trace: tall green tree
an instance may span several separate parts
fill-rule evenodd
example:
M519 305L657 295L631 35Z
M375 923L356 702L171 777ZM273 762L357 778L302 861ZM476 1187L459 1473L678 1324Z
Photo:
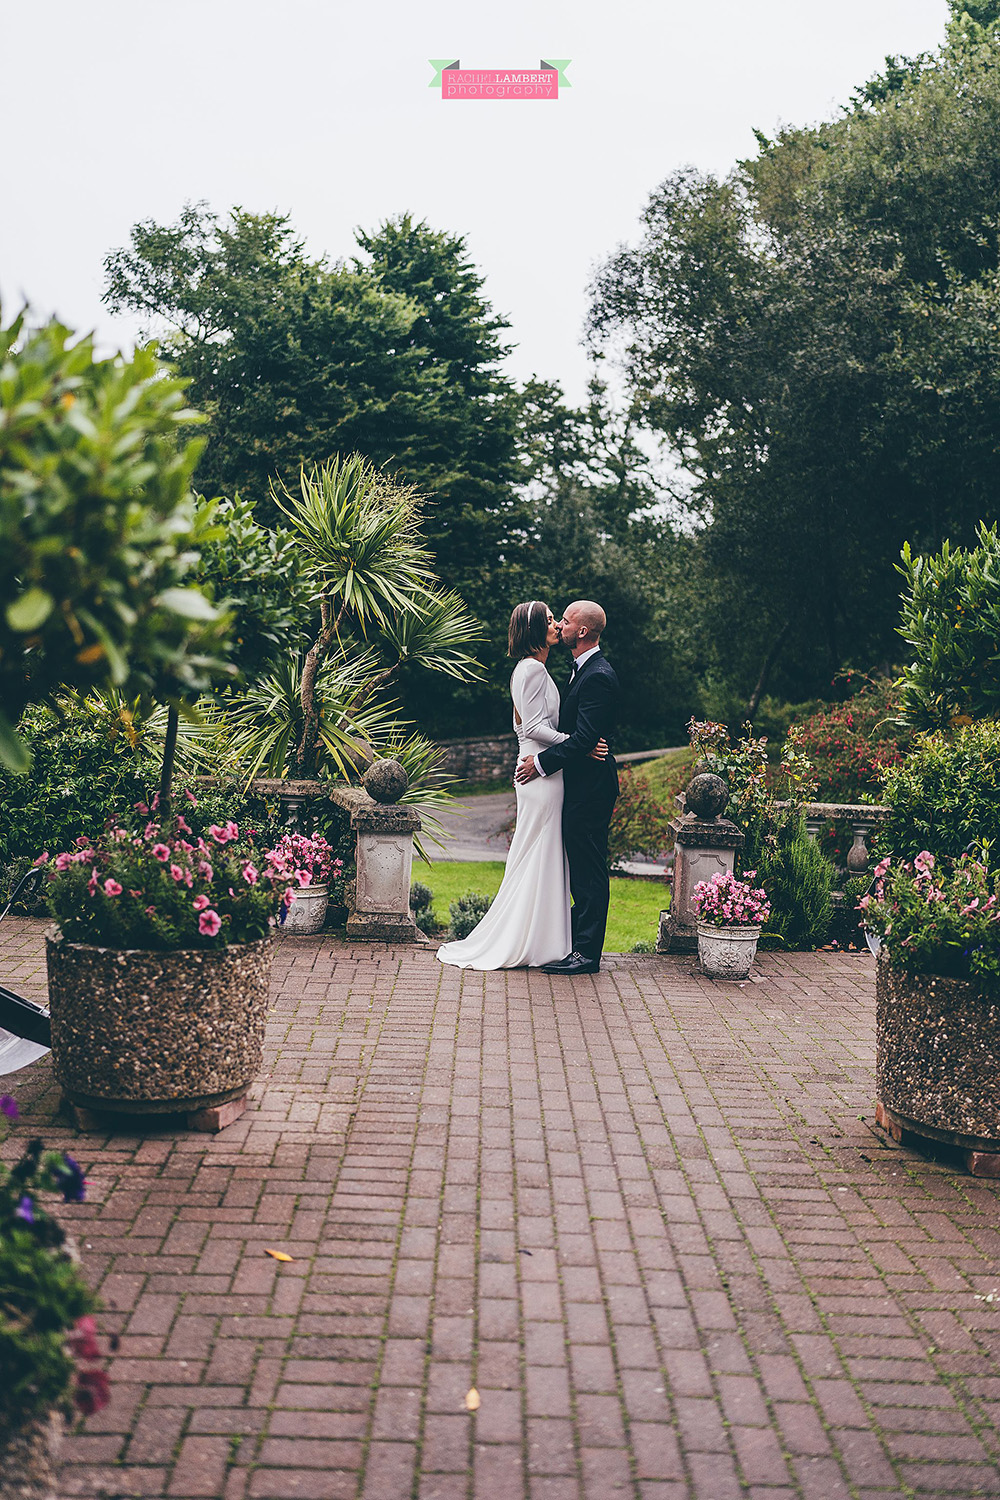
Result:
M796 698L818 690L841 663L893 659L897 598L894 564L903 541L933 552L946 536L968 543L981 516L992 514L1000 414L1000 291L998 280L1000 60L994 6L983 5L981 21L955 14L945 46L931 59L895 61L836 120L815 129L787 129L723 180L692 172L674 174L649 199L640 243L612 257L596 278L590 328L596 345L624 344L626 385L649 430L663 440L689 473L688 511L705 526L702 545L707 577L704 636L725 644L730 674L751 704L770 678Z

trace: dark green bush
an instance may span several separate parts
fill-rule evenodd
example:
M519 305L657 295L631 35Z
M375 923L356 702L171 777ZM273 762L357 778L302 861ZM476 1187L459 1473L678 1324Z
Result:
M449 905L452 937L456 940L462 940L470 934L492 905L492 898L479 892L467 892Z
M920 740L902 765L888 772L882 800L890 809L890 816L878 831L878 850L910 861L925 849L938 857L958 857L971 843L993 851L987 862L994 864L1000 856L1000 722L982 721L962 727L951 737L936 733Z
M433 910L433 894L429 887L420 882L414 882L410 889L410 905L416 925L424 934L433 935L437 930L437 923Z
M814 948L827 941L832 917L831 893L834 874L833 866L816 843L807 834L804 819L799 815L789 819L778 831L774 841L765 849L757 873L757 881L764 889L773 909L763 936L764 945L769 938L775 945L788 949Z

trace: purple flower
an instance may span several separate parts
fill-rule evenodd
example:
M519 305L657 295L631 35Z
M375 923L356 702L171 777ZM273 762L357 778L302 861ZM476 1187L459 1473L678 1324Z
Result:
M83 1202L85 1198L85 1181L82 1168L70 1155L64 1153L62 1163L53 1169L58 1189L62 1193L64 1203Z
M23 1195L14 1211L14 1217L19 1219L29 1225L33 1225L35 1221L32 1201L29 1195Z
M19 1117L19 1109L16 1101L14 1097L8 1094L0 1095L0 1114L15 1122Z

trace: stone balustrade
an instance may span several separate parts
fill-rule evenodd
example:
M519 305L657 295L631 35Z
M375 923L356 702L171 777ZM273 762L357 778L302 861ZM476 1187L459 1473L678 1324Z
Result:
M802 809L809 837L815 841L824 826L846 824L852 829L853 841L845 862L849 876L862 875L868 872L870 857L867 841L872 832L889 816L889 808L876 804L817 803L806 803ZM787 809L791 804L778 802L778 808Z

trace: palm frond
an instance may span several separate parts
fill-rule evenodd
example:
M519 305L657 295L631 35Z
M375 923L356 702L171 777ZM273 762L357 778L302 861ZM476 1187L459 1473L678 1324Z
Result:
M382 632L384 641L403 662L410 662L464 681L480 680L484 672L473 654L462 648L486 639L483 627L471 614L457 593L438 593L427 589L416 601L417 609L399 615L387 623Z
M409 785L401 801L419 810L422 825L421 834L414 836L414 844L418 854L429 865L430 860L423 844L423 838L442 848L444 829L436 815L454 808L455 798L448 789L458 780L443 770L444 749L418 733L407 734L404 726L399 726L391 733L373 744L378 756L397 759L406 769Z

